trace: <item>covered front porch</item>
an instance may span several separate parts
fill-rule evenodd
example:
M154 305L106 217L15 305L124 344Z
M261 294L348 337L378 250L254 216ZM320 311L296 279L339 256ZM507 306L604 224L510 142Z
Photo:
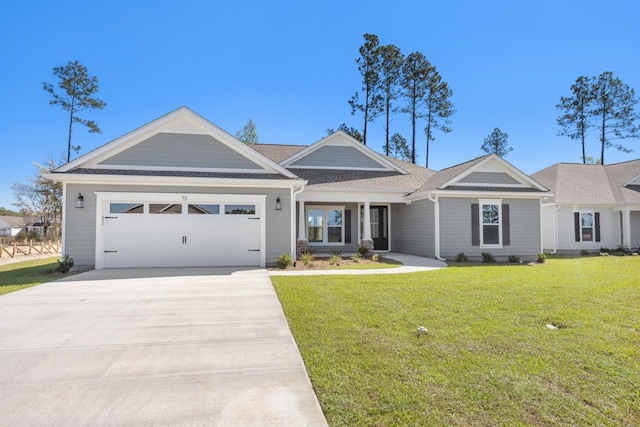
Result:
M640 205L635 206L626 206L620 210L621 228L621 237L622 245L631 249L636 249L640 248Z
M356 252L361 245L377 252L387 252L391 250L391 202L375 200L350 201L342 198L335 200L298 200L296 204L296 258L307 249L317 253L326 253L339 252L343 253Z

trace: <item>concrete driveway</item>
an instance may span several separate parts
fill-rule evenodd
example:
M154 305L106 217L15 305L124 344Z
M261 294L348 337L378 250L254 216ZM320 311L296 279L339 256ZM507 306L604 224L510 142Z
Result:
M151 269L97 270L5 295L0 297L0 418L2 425L49 425L170 426L235 425L322 426L326 423L266 270L199 269Z

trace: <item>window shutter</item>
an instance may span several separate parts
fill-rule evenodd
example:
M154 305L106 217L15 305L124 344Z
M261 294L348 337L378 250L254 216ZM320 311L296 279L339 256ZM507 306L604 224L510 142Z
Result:
M471 238L472 242L472 246L480 246L480 235L479 212L479 204L471 204L471 218L472 234Z
M351 210L345 210L345 243L350 243L352 242L351 231Z
M576 243L581 241L580 236L580 213L578 212L574 212L574 223L575 239Z
M507 246L510 245L510 213L508 204L503 204L502 207L502 239L503 245Z
M600 242L601 238L600 231L600 216L599 212L595 212L594 218L595 234L595 240L596 242Z

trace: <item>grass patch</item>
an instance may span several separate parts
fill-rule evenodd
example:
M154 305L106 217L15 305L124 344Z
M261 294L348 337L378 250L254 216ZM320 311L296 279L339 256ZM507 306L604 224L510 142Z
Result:
M640 425L640 283L638 276L640 257L553 258L545 265L484 265L447 268L431 272L399 275L271 277L328 421L332 425ZM419 325L427 328L427 334L416 334ZM556 325L558 329L548 329L546 324Z
M57 266L58 257L26 261L0 266L0 295L37 285L67 276L59 273L51 273Z

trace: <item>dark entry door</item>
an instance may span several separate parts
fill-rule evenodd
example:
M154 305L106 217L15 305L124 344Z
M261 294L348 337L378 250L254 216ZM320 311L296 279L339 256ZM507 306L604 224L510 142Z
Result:
M371 234L373 242L374 250L388 250L388 206L370 206L370 212Z

